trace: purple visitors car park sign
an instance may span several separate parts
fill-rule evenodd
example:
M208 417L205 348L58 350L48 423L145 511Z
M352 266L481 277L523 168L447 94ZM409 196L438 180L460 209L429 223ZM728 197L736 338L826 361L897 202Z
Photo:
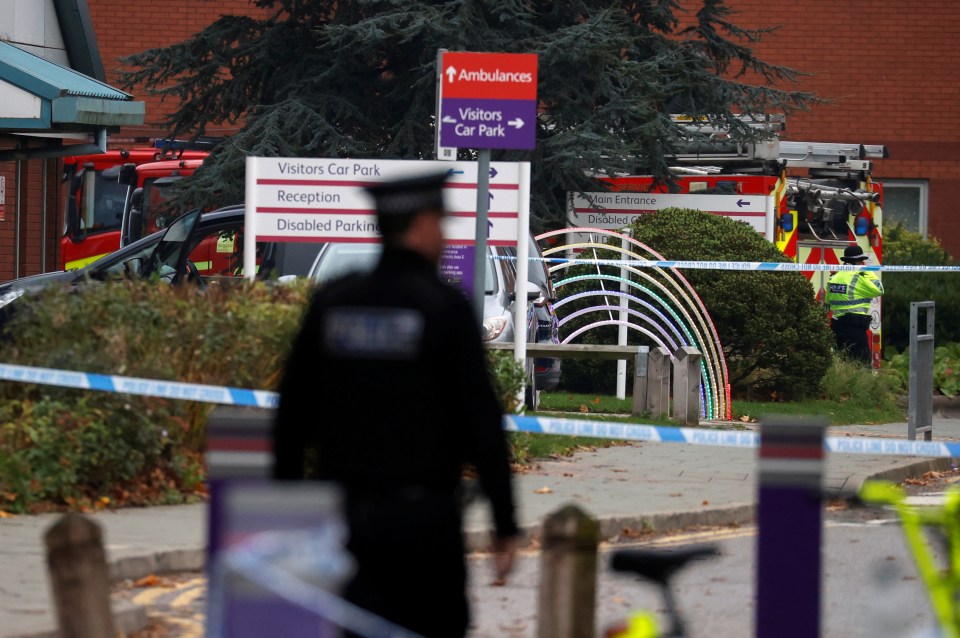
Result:
M443 52L442 57L440 87L440 145L447 147L486 149L512 149L529 150L535 147L537 104L537 54L478 53L474 52Z

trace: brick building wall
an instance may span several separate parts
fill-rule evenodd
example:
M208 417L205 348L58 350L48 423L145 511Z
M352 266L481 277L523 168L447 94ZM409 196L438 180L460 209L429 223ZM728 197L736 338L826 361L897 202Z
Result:
M891 158L874 162L877 179L918 179L927 183L929 232L960 258L960 217L952 213L954 193L960 192L960 133L952 125L958 118L957 98L960 91L960 49L953 40L960 31L960 4L938 0L842 0L727 0L728 6L738 12L731 21L745 28L780 27L752 46L762 59L809 73L794 86L830 101L788 118L785 140L887 144ZM183 41L224 14L252 15L261 13L249 0L155 0L136 4L123 0L87 0L109 82L115 85L122 56ZM20 275L39 271L40 238L38 230L22 239ZM130 145L136 138L162 136L165 130L146 126L124 130L111 138L115 144ZM159 122L172 105L133 89L136 99L146 101L148 123ZM26 171L29 181L25 193L40 193L40 161L31 161ZM10 220L15 201L11 163L1 163L7 177L7 216ZM59 192L53 194L57 213L49 226L57 235L62 224L62 199ZM12 254L12 235L0 232L0 252ZM5 258L0 265L0 280L11 278L13 270ZM57 171L51 169L47 188L61 189ZM209 129L211 135L229 135L231 128ZM29 214L26 223L31 230L40 216ZM698 2L681 0L682 5L694 8ZM56 242L47 241L48 253Z
M928 180L929 234L940 239L953 256L960 257L960 217L953 213L953 200L960 191L960 131L953 124L960 115L960 49L954 35L960 32L960 4L938 0L915 0L907 4L896 0L728 0L728 5L739 12L732 21L740 26L756 28L777 25L781 27L753 47L762 59L812 74L799 80L796 87L831 101L789 118L785 140L886 144L891 158L875 161L875 178Z
M17 163L12 161L0 162L0 173L5 179L5 201L0 219L0 282L19 277L57 269L56 258L56 248L61 233L60 216L59 212L63 205L60 184L60 163L56 160L32 160L21 163L19 189L17 178ZM0 144L0 149L12 148L12 145ZM19 207L19 236L16 232ZM44 167L46 163L46 180L44 180Z
M245 15L260 16L266 14L249 0L223 0L211 1L189 0L153 0L149 2L131 3L125 0L87 0L108 82L118 87L118 72L122 67L121 59L132 54L181 42L204 29L223 15ZM159 97L147 95L145 91L128 91L146 103L145 124L154 126L124 129L120 137L154 137L163 135L163 129L158 125L164 114L173 109L175 105L161 102ZM207 131L210 136L227 135L235 131L235 127L214 127Z

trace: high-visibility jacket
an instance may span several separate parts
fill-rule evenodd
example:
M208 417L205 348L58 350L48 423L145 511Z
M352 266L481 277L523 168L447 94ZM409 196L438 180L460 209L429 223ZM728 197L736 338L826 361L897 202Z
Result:
M826 300L834 318L847 314L869 315L870 311L870 300L883 294L884 290L881 282L877 276L870 271L840 271L831 276L829 280L828 289Z

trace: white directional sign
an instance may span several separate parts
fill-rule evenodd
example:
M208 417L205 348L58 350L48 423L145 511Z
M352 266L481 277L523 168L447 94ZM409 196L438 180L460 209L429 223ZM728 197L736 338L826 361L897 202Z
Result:
M478 163L416 160L365 160L302 158L251 158L247 159L246 216L247 234L259 241L370 242L380 241L373 198L365 190L366 186L395 179L448 171L450 176L443 189L447 214L444 229L447 244L471 245L475 242L475 230ZM495 162L490 164L488 244L496 246L517 244L520 176L519 163Z
M568 221L578 227L596 228L615 230L631 225L636 216L673 207L695 209L746 222L761 232L765 232L769 197L760 195L678 194L603 191L586 193L580 192L570 193L568 197Z

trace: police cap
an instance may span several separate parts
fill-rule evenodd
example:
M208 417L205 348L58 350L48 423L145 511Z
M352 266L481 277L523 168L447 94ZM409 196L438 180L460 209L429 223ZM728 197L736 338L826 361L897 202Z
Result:
M436 210L443 212L444 208L442 190L443 185L448 176L448 172L443 172L409 178L399 179L375 184L367 187L367 191L372 194L375 200L376 211L379 216L394 216L413 215L424 210Z
M843 257L840 260L844 262L853 263L864 261L868 258L864 253L862 249L859 245L850 245L845 248Z

